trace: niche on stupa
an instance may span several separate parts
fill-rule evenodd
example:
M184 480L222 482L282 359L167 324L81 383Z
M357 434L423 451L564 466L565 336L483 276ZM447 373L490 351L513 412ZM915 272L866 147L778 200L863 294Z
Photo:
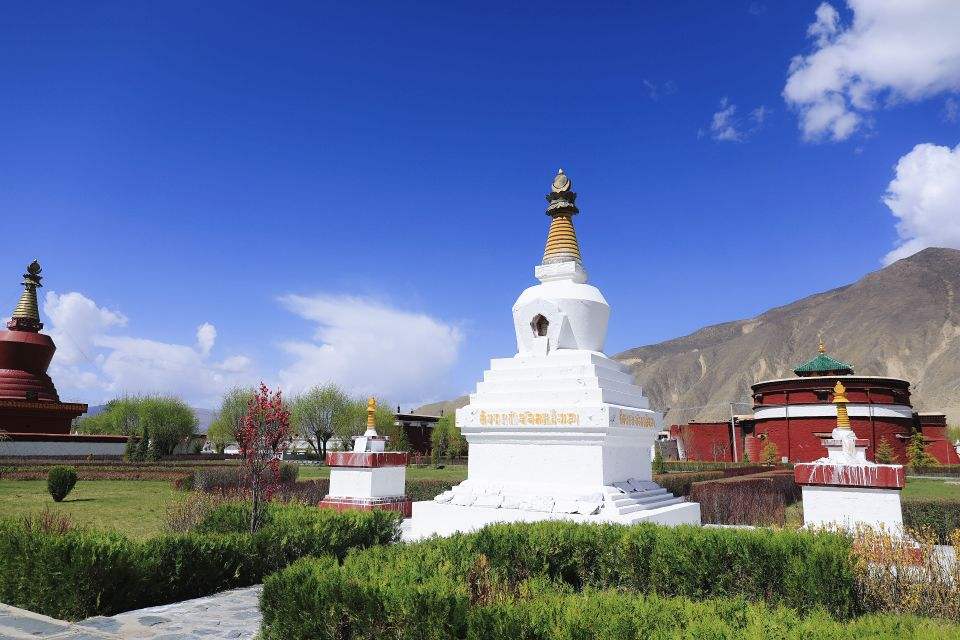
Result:
M534 336L539 337L545 337L548 335L549 327L549 322L546 317L541 314L537 314L531 322L531 326Z

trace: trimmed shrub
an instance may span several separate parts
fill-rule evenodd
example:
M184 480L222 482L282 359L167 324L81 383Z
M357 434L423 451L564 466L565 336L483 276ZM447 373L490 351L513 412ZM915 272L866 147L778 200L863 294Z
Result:
M737 476L768 472L770 468L759 466L737 466L709 471L670 473L653 476L653 480L677 496L688 496L694 483Z
M858 612L848 538L833 534L707 529L696 527L620 526L548 522L491 526L476 533L406 545L379 547L348 555L340 566L333 558L305 559L267 578L261 602L264 638L362 638L395 637L399 628L410 638L539 638L732 637L713 625L725 619L734 629L785 616L784 631L791 630L803 616L781 608L782 604L810 614L812 619L835 625L823 610L845 618ZM697 622L713 604L692 602L686 599L726 598L705 627ZM762 625L751 637L809 637L801 635L766 634Z
M774 524L784 526L786 507L800 499L801 491L794 478L793 471L779 470L763 473L697 483L691 488L689 499L700 504L702 522L706 524L749 525L762 526Z
M954 636L960 629L950 623L909 616L867 616L848 622L839 622L820 611L803 615L791 609L737 599L716 599L698 603L682 597L669 598L611 590L588 590L575 594L554 584L534 580L522 584L515 592L497 593L495 598L477 598L464 581L437 574L412 587L353 572L330 560L310 558L266 579L261 604L264 613L263 640L343 639L393 637L416 638L464 638L490 640L589 638L599 640L645 640L652 638L766 638L835 640L864 637L893 637L916 640L932 640Z
M134 541L120 534L85 530L46 532L25 521L0 520L0 601L57 618L73 620L96 615L104 615L198 597L226 589L251 585L305 555L331 555L342 559L351 548L396 542L399 538L399 515L385 511L340 513L297 506L270 506L270 522L254 535L236 532L248 526L242 505L226 505L213 509L201 522L194 533L163 534L143 542Z
M655 482L676 496L688 496L694 483L702 482L712 480L722 479L726 477L723 470L715 470L711 471L688 472L676 473L668 473L660 475L654 475L652 478Z
M951 544L951 534L960 528L960 500L952 499L924 499L914 498L902 500L902 510L904 525L907 529L926 530L934 533L940 544Z
M49 472L47 478L47 489L55 502L61 502L73 489L77 481L77 475L76 470L71 467L63 466L55 466Z

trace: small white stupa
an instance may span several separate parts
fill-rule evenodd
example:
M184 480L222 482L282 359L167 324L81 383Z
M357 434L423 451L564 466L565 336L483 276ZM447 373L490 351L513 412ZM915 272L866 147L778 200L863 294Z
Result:
M653 410L625 367L603 354L610 308L600 291L588 283L571 217L578 212L570 179L560 170L553 182L546 213L552 218L543 259L534 272L540 283L525 289L512 308L518 352L513 358L494 359L467 405L457 411L456 422L469 444L468 479L430 502L414 502L412 520L405 523L405 539L470 530L495 522L559 518L593 522L604 521L631 523L646 521L668 524L700 524L700 506L676 497L652 481L650 450L662 423L662 416Z
M901 494L905 481L903 465L877 464L866 459L869 440L857 438L851 427L847 407L849 402L844 385L838 380L834 388L834 402L837 412L837 425L823 443L829 455L813 462L796 464L794 468L795 480L801 486L805 526L809 528L838 528L853 530L863 526L880 529L899 536L903 531Z

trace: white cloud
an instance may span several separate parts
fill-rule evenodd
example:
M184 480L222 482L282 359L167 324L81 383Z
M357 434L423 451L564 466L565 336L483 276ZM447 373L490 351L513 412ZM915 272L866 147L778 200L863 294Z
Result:
M709 130L712 138L716 141L738 142L743 141L760 130L770 112L763 104L750 111L747 123L737 116L738 107L729 101L728 97L723 97L720 101L719 110L713 114ZM701 130L698 134L699 138L706 134Z
M887 254L883 260L886 265L930 246L940 246L960 249L960 144L953 148L926 143L917 145L899 160L896 166L896 175L889 185L883 200L898 219L897 230L900 239L898 247Z
M807 140L831 139L844 140L862 125L873 109L903 101L915 101L945 92L960 91L960 2L952 0L847 0L853 15L852 23L845 27L837 10L831 4L823 3L816 9L814 22L807 31L814 42L814 51L808 55L796 56L791 62L783 95L786 101L799 112L802 133Z
M294 361L278 373L284 391L296 393L316 384L332 381L342 385L352 393L371 394L403 401L435 396L451 366L456 362L463 337L459 327L423 314L401 310L367 298L321 294L313 296L289 295L280 298L281 303L294 314L318 324L312 341L286 341L281 346Z
M204 356L209 355L216 339L217 333L216 328L211 323L204 323L197 328L196 336L197 338L197 343L200 353Z
M252 364L247 356L235 355L219 363L210 359L209 355L217 336L213 324L203 323L196 331L197 347L115 334L116 329L128 326L128 319L120 313L97 306L95 302L78 292L59 294L51 291L45 296L44 311L50 322L46 330L56 342L58 348L50 368L50 373L64 398L79 397L91 402L101 402L124 393L165 393L177 395L195 406L214 407L225 388L247 382L243 375Z

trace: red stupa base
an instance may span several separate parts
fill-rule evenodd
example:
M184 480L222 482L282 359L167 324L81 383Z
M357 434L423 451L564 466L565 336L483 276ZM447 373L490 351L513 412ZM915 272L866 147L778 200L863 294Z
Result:
M362 498L332 497L328 496L317 505L321 508L329 508L338 511L356 510L363 511L381 510L399 512L405 518L412 518L412 500L406 496L382 498Z

